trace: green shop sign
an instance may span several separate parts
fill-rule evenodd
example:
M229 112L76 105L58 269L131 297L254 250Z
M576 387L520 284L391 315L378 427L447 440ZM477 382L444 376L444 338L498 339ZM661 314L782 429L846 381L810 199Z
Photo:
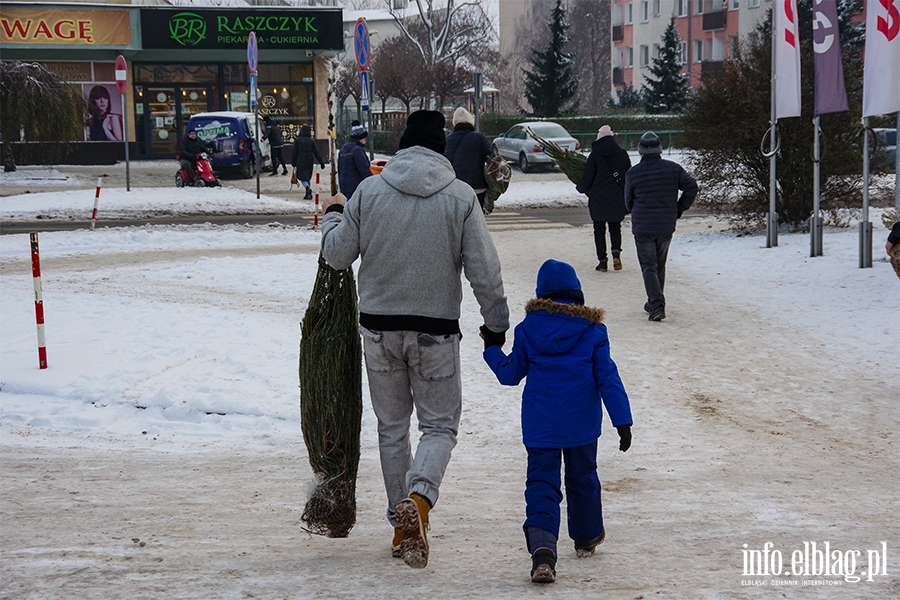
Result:
M141 26L142 48L147 49L184 49L245 50L249 33L255 31L260 52L270 49L294 50L301 49L343 50L342 10L321 10L261 9L248 10L208 9L177 10L147 8L141 10Z

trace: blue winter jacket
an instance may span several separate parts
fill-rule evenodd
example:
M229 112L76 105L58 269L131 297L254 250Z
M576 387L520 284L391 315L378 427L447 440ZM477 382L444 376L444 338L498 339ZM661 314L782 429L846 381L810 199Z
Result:
M671 234L676 230L676 221L692 204L698 192L697 182L678 164L661 158L658 154L644 155L640 162L629 170L626 175L624 194L625 207L631 213L632 233L637 236L649 236Z
M526 317L515 329L513 350L507 356L499 346L491 346L484 351L483 357L502 385L516 385L527 376L522 398L521 414L523 441L526 447L549 448L579 447L594 442L601 434L602 409L601 402L605 405L614 426L633 424L629 401L615 364L610 356L607 329L602 323L603 310L572 304L565 304L547 299L532 299L525 305Z
M490 145L485 135L475 131L473 126L466 123L460 123L455 127L454 132L447 136L444 154L452 164L457 178L468 184L475 190L483 190L487 188L487 184L484 174L484 168L487 156L493 154Z
M364 147L359 141L351 138L344 144L340 150L338 161L338 179L340 191L348 199L352 196L363 179L372 176L369 160Z

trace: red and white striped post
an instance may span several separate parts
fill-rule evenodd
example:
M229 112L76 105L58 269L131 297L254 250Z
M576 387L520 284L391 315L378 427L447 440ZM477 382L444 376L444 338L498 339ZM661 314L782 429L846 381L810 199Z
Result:
M101 186L102 181L102 177L98 177L92 213L91 220L91 225L90 229L94 231L97 212Z
M314 223L314 227L318 227L319 223L319 193L314 193L315 204Z
M315 174L316 176L315 183L318 184L320 183L320 172L316 172Z
M36 232L31 232L30 237L32 260L32 268L35 299L35 311L37 328L39 363L39 369L47 369L47 358L45 344L44 320L41 279L39 254L38 235Z

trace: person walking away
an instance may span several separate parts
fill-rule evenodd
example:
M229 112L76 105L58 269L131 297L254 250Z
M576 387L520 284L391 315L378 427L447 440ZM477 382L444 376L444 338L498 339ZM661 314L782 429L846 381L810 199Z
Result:
M470 185L475 192L483 209L488 185L485 178L484 170L487 157L493 154L490 144L487 139L482 133L475 131L475 122L473 117L464 107L458 107L454 113L452 121L454 126L453 131L447 138L447 144L444 154L451 163L458 179Z
M340 192L349 199L353 194L362 180L371 176L370 162L365 150L368 133L362 125L354 125L351 129L351 135L339 151L338 164L338 176Z
M567 263L551 259L544 262L537 274L536 298L526 303L524 320L515 328L513 347L509 355L486 336L483 357L502 385L518 385L523 378L527 378L523 392L521 416L523 441L527 451L526 518L523 526L528 550L532 557L531 580L537 583L555 582L562 493L560 477L561 458L564 462L568 533L580 558L591 555L605 537L597 462L598 439L601 435L602 401L619 436L619 449L624 452L630 448L632 419L629 400L615 364L610 356L609 341L602 310L584 306L584 296L574 268Z
M481 311L487 337L502 346L509 323L509 310L503 290L500 261L472 188L457 179L449 161L443 155L445 147L444 118L440 111L413 111L400 138L399 151L386 164L380 176L364 179L346 203L342 194L324 199L325 213L322 224L322 253L329 266L346 270L360 257L358 276L359 316L371 401L378 424L379 452L387 499L387 518L394 528L392 553L412 568L426 567L430 553L426 535L430 511L438 501L441 483L457 439L462 403L459 318L462 295L461 272L470 283ZM409 439L410 418L415 408L420 435L414 456Z
M195 173L197 160L202 153L206 152L211 156L214 152L214 146L210 143L204 141L197 136L196 130L191 129L182 141L180 150L179 161L183 170L193 178Z
M667 255L677 221L692 204L698 192L697 181L678 164L661 158L662 149L659 137L651 130L641 136L639 144L640 162L629 170L626 176L624 196L626 210L631 213L631 221L638 259L641 267L647 299L643 309L649 314L649 320L659 322L666 318L664 289Z
M299 134L293 144L293 154L292 163L297 172L297 178L306 190L304 198L307 200L312 199L312 194L310 182L312 178L314 163L314 158L323 170L325 168L324 161L318 149L316 142L311 136L311 130L309 125L303 125L300 129Z
M605 229L609 229L610 246L614 270L622 270L621 253L622 246L621 223L625 217L624 190L625 175L632 165L628 153L617 144L612 129L607 125L603 125L598 131L597 139L593 142L583 176L576 186L576 191L588 195L588 204L593 227L595 246L598 260L597 271L606 272L608 268L608 261Z
M284 144L281 128L271 116L267 115L263 118L266 126L262 140L268 140L270 144L270 152L272 164L272 171L269 176L277 175L279 163L282 167L282 175L287 175L288 173L282 151Z

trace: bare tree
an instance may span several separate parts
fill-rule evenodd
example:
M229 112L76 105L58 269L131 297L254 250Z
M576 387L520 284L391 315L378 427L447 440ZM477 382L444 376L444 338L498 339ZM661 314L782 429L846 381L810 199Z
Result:
M385 5L405 37L411 43L424 62L427 74L450 73L452 66L462 66L473 72L477 69L488 48L495 40L494 29L479 0L458 3L454 0L437 0L439 6L435 8L436 0L415 0L419 17L403 18L397 13L390 0L384 0ZM432 95L437 96L437 91L432 88Z
M377 82L376 92L382 100L382 114L388 97L394 97L403 103L408 114L412 103L417 98L421 97L425 91L423 74L425 70L424 62L411 43L406 37L396 36L383 42L373 51L370 68Z
M580 107L582 111L597 113L604 108L610 97L611 83L611 26L610 22L611 14L610 0L569 0L569 46L573 51L574 66L579 82Z

